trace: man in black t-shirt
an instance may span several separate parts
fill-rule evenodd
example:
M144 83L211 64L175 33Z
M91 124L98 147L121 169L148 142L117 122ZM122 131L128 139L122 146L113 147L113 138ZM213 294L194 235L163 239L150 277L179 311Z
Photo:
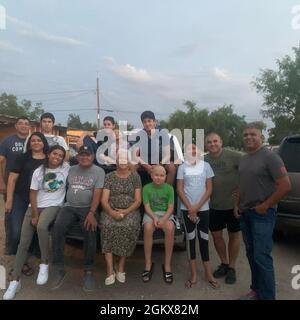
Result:
M171 138L167 130L164 129L160 130L156 128L157 122L154 113L151 111L144 111L141 115L141 120L143 124L144 129L137 133L137 137L139 137L138 143L135 152L138 156L138 170L141 176L143 184L144 185L147 183L152 181L150 177L153 165L162 164L167 172L167 177L166 182L173 185L175 180L176 174L176 167L173 162L171 158Z

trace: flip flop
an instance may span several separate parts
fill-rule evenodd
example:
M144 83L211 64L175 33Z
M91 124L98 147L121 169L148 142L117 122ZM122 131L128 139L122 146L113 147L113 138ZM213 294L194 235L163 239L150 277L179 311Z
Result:
M173 273L171 272L166 272L165 269L164 264L162 264L163 278L165 282L165 283L170 284L174 283L173 282Z
M154 263L152 263L151 266L150 270L144 270L142 274L142 279L144 283L146 283L150 281L152 277L154 267Z
M186 281L185 284L185 288L189 289L195 286L197 282L192 282L190 279Z
M215 289L219 289L220 287L220 285L218 281L214 280L209 280L208 283L209 284L211 288Z

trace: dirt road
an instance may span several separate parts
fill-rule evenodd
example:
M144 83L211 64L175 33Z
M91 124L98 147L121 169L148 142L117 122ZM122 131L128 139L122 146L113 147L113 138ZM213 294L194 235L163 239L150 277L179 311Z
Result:
M173 264L174 272L174 282L171 286L164 283L162 277L161 264L163 260L163 248L155 247L153 257L155 264L154 274L150 283L144 284L141 280L141 273L143 269L143 248L138 246L133 256L127 262L127 280L125 284L116 283L110 287L104 286L105 272L105 262L102 254L97 253L97 265L96 276L99 286L99 290L88 294L83 291L81 286L83 257L80 243L76 246L66 245L66 266L68 274L64 284L60 289L51 292L47 286L39 286L35 284L37 273L30 277L22 277L22 289L15 299L28 299L32 300L45 299L97 299L101 300L128 299L141 300L145 299L156 300L166 299L195 300L216 299L235 300L242 294L248 291L250 278L249 267L245 254L244 245L242 245L237 267L238 282L234 285L227 285L221 279L221 288L217 290L212 289L204 282L201 264L199 260L199 277L197 285L190 289L184 289L184 283L189 276L186 252L174 252ZM291 270L294 265L300 265L300 235L295 235L275 244L273 253L275 265L278 299L300 299L300 290L294 290L291 285L292 276ZM1 262L8 270L12 263L12 258L4 255L4 221L3 204L1 200L0 205L0 252ZM214 269L218 264L218 260L211 241L210 247L211 263ZM34 259L34 264L38 267L38 261ZM4 292L0 289L1 298Z

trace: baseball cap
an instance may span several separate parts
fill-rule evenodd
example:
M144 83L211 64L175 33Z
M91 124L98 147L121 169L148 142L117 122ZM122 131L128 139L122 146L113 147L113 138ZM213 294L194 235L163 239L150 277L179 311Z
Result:
M78 154L94 154L93 150L88 146L84 145L80 147L78 151Z

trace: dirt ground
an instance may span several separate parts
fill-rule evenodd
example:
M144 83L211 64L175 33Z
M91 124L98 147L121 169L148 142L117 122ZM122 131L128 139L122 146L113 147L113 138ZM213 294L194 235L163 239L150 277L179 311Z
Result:
M199 260L199 277L197 285L190 289L185 289L184 284L189 275L186 252L174 251L173 262L174 282L171 286L164 283L162 277L161 264L163 260L163 247L154 247L153 256L155 267L153 277L150 283L144 284L141 280L141 273L143 269L143 248L139 245L134 254L127 262L127 276L125 284L116 283L108 287L104 285L105 273L105 261L101 253L97 253L97 266L96 273L99 289L92 293L86 293L82 290L83 258L81 244L76 245L67 245L65 250L66 260L67 277L62 287L55 291L50 291L47 285L39 287L35 284L37 273L30 277L22 277L22 289L15 299L34 300L50 300L54 299L69 300L84 300L88 299L105 300L125 299L130 300L142 300L146 299L155 300L223 300L235 300L242 294L248 292L250 277L249 268L243 243L237 265L237 274L238 280L235 285L226 285L221 278L221 288L217 290L212 289L204 282L202 268ZM275 265L277 290L277 299L289 299L293 300L300 299L300 290L294 290L291 285L293 275L290 271L294 265L300 265L300 235L294 235L275 243L273 253ZM0 260L7 270L11 268L13 257L4 256L4 221L3 202L1 198L0 203ZM210 245L211 264L214 269L219 263L211 240ZM34 258L33 263L37 269L39 261ZM1 298L5 290L0 290Z

